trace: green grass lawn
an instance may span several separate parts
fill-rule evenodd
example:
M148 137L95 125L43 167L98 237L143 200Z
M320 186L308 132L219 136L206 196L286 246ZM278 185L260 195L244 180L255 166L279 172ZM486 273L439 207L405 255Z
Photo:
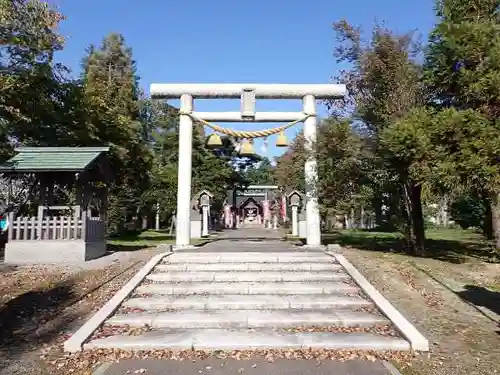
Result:
M175 235L169 235L166 231L145 230L147 231L130 233L108 239L107 246L109 251L130 251L153 247L162 244L175 244ZM196 239L191 241L192 245L198 246L207 243L210 239Z
M431 257L443 260L459 263L466 261L468 257L479 258L483 260L496 262L500 261L500 255L490 242L486 241L482 235L472 230L452 229L443 228L441 229L426 229L426 248ZM323 234L322 239L324 245L334 243L344 246L349 246L361 249L390 252L402 252L404 244L400 233L394 232L379 232L371 230L340 230L329 233Z

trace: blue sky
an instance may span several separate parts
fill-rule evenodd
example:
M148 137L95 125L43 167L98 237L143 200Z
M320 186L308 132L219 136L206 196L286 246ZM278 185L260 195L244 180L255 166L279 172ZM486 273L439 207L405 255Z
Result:
M107 33L122 32L133 51L143 88L148 92L150 83L215 82L301 83L327 83L338 73L338 67L332 55L335 41L331 26L334 21L343 19L369 30L376 20L385 21L390 28L403 32L417 28L424 37L434 23L433 0L354 0L348 1L306 0L254 0L250 1L210 0L186 0L182 1L160 0L126 1L122 0L52 0L67 18L61 25L61 32L67 39L66 47L57 57L77 74L86 47L90 44L98 44ZM196 110L203 111L239 110L239 102L226 100L196 101ZM258 101L257 110L300 111L300 101ZM229 128L260 129L276 126L273 124L227 124ZM270 147L267 157L280 154L283 150ZM286 134L292 138L299 128L295 127ZM275 137L268 139L271 147ZM325 110L320 108L320 114L326 114Z

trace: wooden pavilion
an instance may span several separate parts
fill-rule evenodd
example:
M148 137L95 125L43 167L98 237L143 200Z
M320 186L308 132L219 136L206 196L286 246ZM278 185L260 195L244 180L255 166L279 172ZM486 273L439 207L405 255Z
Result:
M5 263L55 263L85 261L104 255L106 251L106 219L108 184L111 177L107 156L108 147L29 147L16 149L17 154L12 158L0 166L0 173L11 179L22 177L31 177L33 184L32 193L25 204L8 213L8 238L5 248Z

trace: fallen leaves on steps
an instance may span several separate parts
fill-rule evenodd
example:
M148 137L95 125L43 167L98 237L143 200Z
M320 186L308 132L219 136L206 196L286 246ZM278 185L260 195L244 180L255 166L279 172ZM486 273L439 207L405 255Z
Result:
M131 351L112 349L97 349L99 350L85 351L71 354L65 353L61 357L48 361L52 366L66 374L87 369L95 369L99 364L117 362L127 359L154 359L188 361L206 360L210 358L243 360L265 359L268 363L280 359L305 360L314 360L325 361L329 360L344 361L359 359L371 361L382 360L389 360L404 364L408 363L416 355L409 352L386 352L339 350L313 349L290 350L286 349L280 350L249 350L227 351L218 350L214 351L188 350L165 350Z

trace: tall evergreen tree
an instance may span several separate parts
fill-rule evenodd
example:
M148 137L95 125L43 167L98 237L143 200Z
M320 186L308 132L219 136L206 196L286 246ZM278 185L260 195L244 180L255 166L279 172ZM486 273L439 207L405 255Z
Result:
M460 136L466 129L457 129L454 124L446 124L449 143L462 143L460 148L444 145L449 153L448 157L454 164L460 181L453 180L454 184L460 183L476 195L483 196L490 208L487 212L492 216L486 220L493 223L484 227L493 229L498 247L500 247L500 196L495 172L496 157L490 152L494 145L480 153L466 151L479 148L473 143L487 143L491 138L491 131L485 132L485 127L495 127L500 133L500 124L498 120L500 113L500 94L498 88L500 84L500 0L439 0L436 5L437 14L439 21L430 35L425 66L425 82L427 86L430 104L438 108L451 107L461 110L471 109L478 112L475 116L469 113L449 115L451 121L458 116L466 119L467 126L475 128L470 130L482 135L489 134L489 139L479 140L472 139L465 140ZM478 165L478 155L484 162ZM484 115L491 124L485 124Z
M110 227L112 232L124 230L124 226L131 218L140 214L142 193L149 185L149 171L151 166L152 158L150 149L145 141L140 120L140 110L138 80L135 62L132 57L131 49L127 47L123 36L119 34L109 34L99 47L90 46L83 62L83 72L82 79L88 111L88 119L97 143L107 143L111 148L111 161L114 178L110 199Z

